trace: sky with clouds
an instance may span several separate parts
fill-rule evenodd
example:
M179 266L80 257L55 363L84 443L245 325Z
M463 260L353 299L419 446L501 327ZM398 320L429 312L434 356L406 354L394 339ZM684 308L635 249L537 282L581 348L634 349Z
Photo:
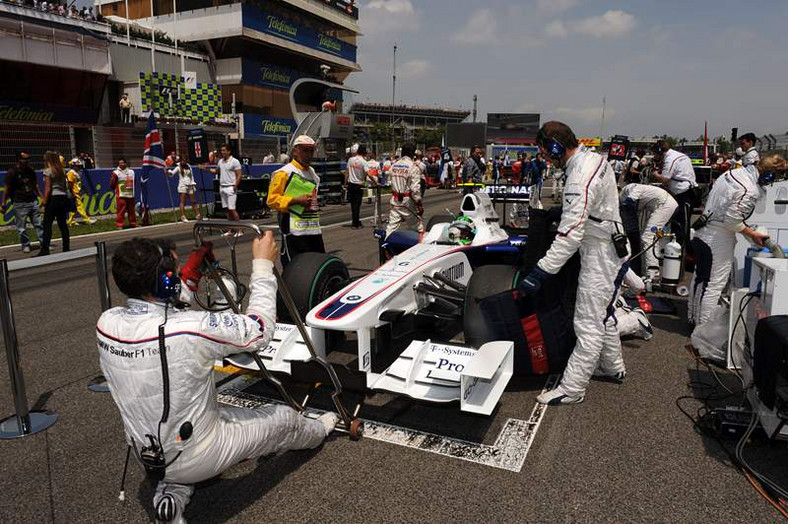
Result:
M710 136L727 135L734 126L760 134L788 132L788 105L785 100L788 71L786 64L788 4L785 0L760 1L722 0L358 0L363 37L359 38L359 62L365 71L351 75L346 84L361 90L354 100L391 103L393 44L397 44L397 102L418 105L471 108L473 94L478 94L480 120L489 112L538 112L546 119L562 119L583 136L598 136L601 126L602 98L606 99L605 134L651 135L666 134L693 139L703 133L704 120L708 120Z

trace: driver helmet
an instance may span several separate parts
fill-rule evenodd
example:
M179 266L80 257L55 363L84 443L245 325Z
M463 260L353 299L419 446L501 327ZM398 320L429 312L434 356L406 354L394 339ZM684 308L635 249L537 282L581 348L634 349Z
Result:
M449 225L448 232L449 240L454 243L461 245L470 245L475 237L476 231L471 218L463 215L458 217Z

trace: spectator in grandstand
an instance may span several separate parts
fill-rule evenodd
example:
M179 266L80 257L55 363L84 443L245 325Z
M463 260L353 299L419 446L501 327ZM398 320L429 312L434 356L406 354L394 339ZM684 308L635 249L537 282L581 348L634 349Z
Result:
M119 106L121 111L122 121L124 123L131 123L131 112L133 105L132 101L129 98L127 93L124 93L121 98L119 102Z
M181 222L188 222L185 212L185 207L187 195L189 199L197 221L202 219L195 200L196 186L196 182L194 178L192 169L187 162L181 160L175 168L167 170L167 174L171 177L175 175L179 176L177 189L180 200Z
M265 164L270 164L274 163L275 157L275 155L273 151L271 151L264 157L262 163Z
M78 223L76 219L78 215L82 217L82 223L92 224L97 221L89 216L85 208L81 193L81 172L82 164L79 158L74 157L69 163L70 168L67 172L66 175L71 193L75 201L75 210L70 211L68 221L69 226L77 225Z
M278 163L284 165L284 164L288 164L290 161L290 157L288 156L286 148L282 148L281 152L278 158Z
M38 185L36 173L29 165L30 154L22 150L17 156L17 164L6 173L5 180L5 190L2 197L2 209L4 214L9 200L13 203L15 225L19 234L22 251L28 254L31 250L31 243L26 226L28 218L35 229L39 243L43 238L44 234L39 211L38 198L42 196Z
M44 156L45 167L44 172L45 188L41 206L44 207L43 236L39 253L34 256L46 256L50 254L50 246L52 235L52 224L56 220L61 234L64 253L70 250L70 236L67 222L72 198L68 185L66 174L58 153L51 151L47 151Z
M118 165L117 169L113 171L110 181L110 186L115 190L116 198L116 225L117 229L121 229L125 228L125 215L128 214L129 227L133 228L136 227L136 218L134 197L135 181L135 174L133 170L128 168L125 159L121 157L118 161Z

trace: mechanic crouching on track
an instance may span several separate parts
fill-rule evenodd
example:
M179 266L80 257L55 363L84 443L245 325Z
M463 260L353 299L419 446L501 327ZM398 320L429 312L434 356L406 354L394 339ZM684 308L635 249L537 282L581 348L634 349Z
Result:
M392 193L391 204L388 226L386 232L387 237L410 219L415 217L419 223L419 233L423 232L423 225L421 219L423 212L421 193L421 170L412 159L415 153L415 144L406 141L401 148L401 157L391 167L389 178Z
M115 283L128 298L127 305L105 311L98 321L97 334L101 368L108 381L112 396L120 411L128 442L145 468L151 482L158 482L153 500L157 521L185 522L183 514L193 492L193 484L214 477L231 466L244 460L287 450L316 448L337 424L334 413L314 421L303 417L289 407L281 406L247 409L218 405L212 367L216 360L241 351L254 351L268 344L274 333L277 286L272 265L279 251L269 231L252 243L251 295L246 313L187 311L175 307L185 305L180 299L191 297L188 292L181 293L181 280L193 292L200 280L202 263L213 258L209 244L192 252L179 278L177 257L171 243L138 238L124 242L113 254L112 270Z
M566 180L563 198L563 208L557 236L546 254L520 284L521 293L533 297L549 277L557 272L579 249L581 262L574 316L574 328L577 341L558 387L537 397L537 401L543 404L557 405L582 402L591 377L595 374L609 376L621 382L626 376L618 330L613 313L617 277L628 254L628 249L621 222L615 172L601 155L580 148L572 130L562 122L551 121L543 125L537 136L537 142L542 152L556 165L564 169Z
M282 266L287 265L298 253L313 252L326 253L319 220L319 208L317 200L317 190L321 180L310 165L314 154L316 143L312 138L306 135L300 135L293 141L292 152L293 160L272 174L267 200L268 206L279 212L279 226L282 237L282 251L281 256ZM310 192L303 192L307 187L312 188Z

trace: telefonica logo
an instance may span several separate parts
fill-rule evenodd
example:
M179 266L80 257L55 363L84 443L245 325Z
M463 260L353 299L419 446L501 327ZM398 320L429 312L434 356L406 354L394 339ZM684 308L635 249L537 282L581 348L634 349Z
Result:
M53 120L55 115L51 112L37 110L33 110L28 107L15 108L12 106L0 105L0 120L36 121L43 122L48 122Z
M275 16L269 14L268 18L268 28L282 34L285 34L294 37L298 36L297 35L298 28Z
M323 48L338 52L341 52L342 49L341 42L335 39L320 33L319 38L318 46Z
M291 80L291 75L277 70L266 67L261 68L262 80L282 84L290 84Z
M292 125L284 123L271 120L263 120L262 123L262 132L270 134L290 134L292 129Z

